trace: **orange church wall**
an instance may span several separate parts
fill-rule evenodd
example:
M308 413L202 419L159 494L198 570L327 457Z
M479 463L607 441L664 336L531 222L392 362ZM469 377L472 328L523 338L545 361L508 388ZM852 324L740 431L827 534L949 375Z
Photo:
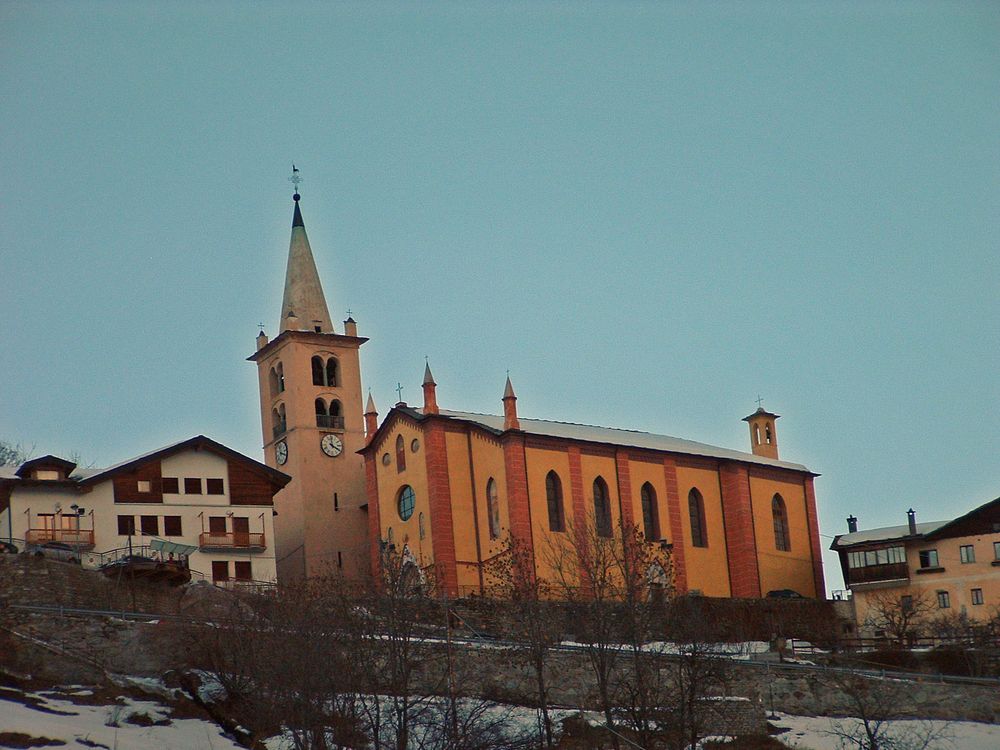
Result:
M433 563L433 529L430 520L429 491L425 455L427 447L423 430L401 419L395 429L388 433L375 454L377 483L379 496L380 533L383 540L388 538L388 531L392 529L393 541L400 550L407 543L422 568ZM398 495L403 485L409 485L414 489L415 503L413 515L405 522L400 518L398 510ZM403 437L406 454L406 469L397 472L395 449L396 441L399 434ZM425 519L425 537L421 540L419 530L419 520L422 513ZM411 448L414 438L420 442L418 450L415 454ZM387 452L390 458L388 465L383 464L383 456Z
M657 455L655 463L646 461L631 459L629 463L630 485L630 496L629 501L632 508L633 522L641 531L643 527L643 518L641 502L641 488L645 483L649 483L655 491L658 523L660 532L660 538L672 543L676 541L670 533L667 498L662 459Z
M750 488L760 581L761 594L766 595L768 591L789 588L805 596L816 596L805 494L800 475L789 481L757 476L751 469ZM772 499L776 493L781 495L786 507L789 527L789 538L791 550L786 552L776 549L772 511Z
M508 499L502 449L498 441L474 430L469 433L451 432L447 434L448 462L452 480L451 487L458 583L460 593L478 591L480 583L479 563L502 551L509 526ZM500 535L496 540L490 539L486 489L490 477L496 482L499 503Z
M697 590L706 596L730 596L728 565L718 472L712 469L678 465L677 469L679 500L680 504L687 586L688 590ZM688 508L688 493L693 488L697 488L703 497L708 540L708 547L694 547L691 543L691 529Z
M594 524L594 509L593 486L595 480L599 475L604 479L609 489L609 500L611 508L612 528L618 530L621 516L619 501L619 492L616 477L616 465L613 456L599 456L588 454L585 450L581 457L581 463L584 497L584 503L589 524Z
M526 466L532 525L532 537L534 544L535 572L538 577L553 585L557 584L557 575L552 563L562 556L568 556L572 551L568 534L573 521L572 516L573 512L570 482L569 455L563 450L538 448L529 446L526 450ZM546 489L546 477L553 469L560 478L563 497L563 514L568 530L563 532L554 532L549 529ZM575 585L575 575L566 584Z

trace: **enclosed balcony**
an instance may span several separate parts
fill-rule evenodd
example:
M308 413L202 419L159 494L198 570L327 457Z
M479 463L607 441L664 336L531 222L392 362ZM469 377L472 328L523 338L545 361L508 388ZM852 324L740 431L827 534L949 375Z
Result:
M210 531L199 534L199 548L204 551L231 551L235 550L253 552L258 552L266 549L266 542L264 533L236 532L214 532Z
M848 569L848 585L852 585L897 580L904 580L909 578L908 565L904 562L859 567Z

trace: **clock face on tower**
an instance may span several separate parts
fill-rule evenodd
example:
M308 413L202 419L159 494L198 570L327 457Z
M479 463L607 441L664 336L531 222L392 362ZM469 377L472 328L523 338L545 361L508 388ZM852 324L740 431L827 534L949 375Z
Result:
M321 448L327 456L334 457L340 455L343 450L343 444L341 440L337 435L331 434L325 434L321 440Z
M278 465L284 465L288 458L288 448L286 442L282 440L275 445L275 454Z

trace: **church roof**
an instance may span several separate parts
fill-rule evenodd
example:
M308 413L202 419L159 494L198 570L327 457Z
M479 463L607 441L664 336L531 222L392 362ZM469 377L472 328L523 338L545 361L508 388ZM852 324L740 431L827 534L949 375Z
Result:
M638 431L547 420L519 418L520 431L527 434L572 440L729 460L815 474L803 465L674 437ZM436 416L475 424L488 431L499 435L505 432L503 416L444 410ZM429 418L421 410L404 405L394 407L393 411L399 411L419 421ZM390 420L388 414L383 426Z
M296 193L295 198L293 220L279 327L280 331L291 330L309 330L329 333L333 331L329 312L299 206L299 197Z

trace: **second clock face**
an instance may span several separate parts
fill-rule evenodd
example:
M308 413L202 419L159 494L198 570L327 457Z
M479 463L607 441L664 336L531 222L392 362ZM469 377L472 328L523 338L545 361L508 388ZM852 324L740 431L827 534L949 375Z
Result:
M343 450L343 445L342 441L337 435L331 434L325 434L321 440L321 448L326 455L333 457L340 455Z
M276 459L279 465L284 465L288 458L288 448L285 441L279 441L275 446Z

